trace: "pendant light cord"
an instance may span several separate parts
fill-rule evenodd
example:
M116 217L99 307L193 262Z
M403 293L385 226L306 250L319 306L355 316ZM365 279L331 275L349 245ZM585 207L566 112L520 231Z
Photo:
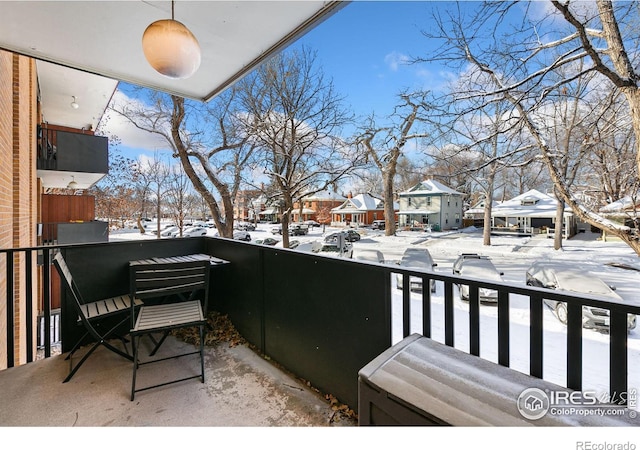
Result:
M172 20L174 20L174 5L175 7L174 2L175 4L174 0L172 0L171 3Z

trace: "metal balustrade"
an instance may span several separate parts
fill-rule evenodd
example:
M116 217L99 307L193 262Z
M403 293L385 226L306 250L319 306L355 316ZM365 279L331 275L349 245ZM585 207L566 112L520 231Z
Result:
M35 289L27 289L19 299L15 299L14 269L17 258L23 258L25 286L34 286L34 274L41 278L40 301L44 318L44 356L51 357L51 290L51 260L53 253L61 249L67 252L66 258L80 268L87 265L84 258L95 258L98 265L78 275L93 284L106 277L105 283L117 282L127 287L127 274L110 268L144 256L163 256L202 252L229 259L231 271L214 284L219 296L228 298L214 302L215 307L228 314L241 333L260 350L290 370L329 392L341 394L347 404L357 405L357 370L391 345L391 325L392 281L397 273L402 275L402 336L410 336L412 311L417 296L410 291L410 277L422 277L422 286L429 286L431 278L441 284L443 295L444 344L455 346L454 285L463 283L469 286L469 354L480 356L481 341L479 288L493 289L498 292L497 311L497 362L509 368L511 353L509 307L514 295L524 296L529 302L529 375L543 379L543 319L544 299L566 302L568 307L566 370L566 387L581 391L583 374L582 307L589 306L610 310L609 387L612 394L626 393L628 388L627 314L640 314L640 306L606 300L599 297L550 290L511 283L496 283L437 272L423 272L405 267L329 257L283 249L278 249L226 239L204 237L197 238L120 243L38 247L0 250L0 264L6 265L6 297L25 305L26 317L35 317L30 307L36 294ZM5 302L7 332L3 343L7 354L7 367L14 367L16 334L14 301ZM430 288L419 293L423 335L430 338L434 318ZM24 327L27 341L35 343L34 319L16 327ZM70 321L61 320L63 338L71 339ZM358 283L368 283L362 299L353 297ZM33 344L27 347L27 362L34 361ZM337 376L342 365L347 374ZM301 347L310 354L301 356ZM310 290L305 296L301 291L306 287Z

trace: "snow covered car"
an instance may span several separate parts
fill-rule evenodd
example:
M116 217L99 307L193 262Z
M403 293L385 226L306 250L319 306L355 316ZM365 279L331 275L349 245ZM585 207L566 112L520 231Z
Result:
M182 237L188 237L205 236L207 233L207 228L203 227L189 227L185 229L184 228L182 235ZM180 237L180 234L179 229L171 233L171 237Z
M246 241L248 242L251 241L251 237L249 233L246 231L235 231L233 234L233 239L237 240Z
M344 236L344 240L348 242L352 242L359 241L361 238L360 234L354 230L348 229L350 230L346 230L329 234L324 239L324 241L329 243L338 241L340 235Z
M355 249L352 256L354 260L372 261L370 262L384 263L385 259L383 254L381 251L374 249Z
M503 283L502 272L499 272L489 258L476 255L479 257L471 257L467 254L465 258L459 258L457 266L454 262L454 273L467 277L474 278L486 281L499 283ZM479 290L479 298L480 302L489 303L497 303L498 299L498 292L493 289L481 288ZM469 287L467 284L459 283L460 299L464 301L469 301Z
M280 242L280 241L273 238L268 237L263 239L258 239L254 242L257 244L272 246L273 246Z
M437 265L433 260L428 249L422 248L409 247L405 251L398 265L409 268L415 268L427 272L432 272ZM410 291L422 291L422 279L417 277L411 277L410 282ZM398 290L403 288L403 274L396 274L396 286ZM431 292L436 292L435 280L431 279L430 282L430 288Z
M453 264L453 274L460 274L460 270L462 265L466 260L473 259L488 259L488 257L480 255L477 253L461 253L458 257Z
M563 290L578 293L601 296L617 301L624 301L614 290L598 277L586 272L578 271L560 263L549 261L536 261L526 271L526 285L558 290ZM609 329L610 321L610 315L608 310L589 306L583 306L583 327L593 329L605 331ZM552 310L560 322L566 325L567 321L567 303L548 299L543 299L544 303ZM630 331L636 327L636 315L628 314L627 327Z
M333 256L348 258L352 258L353 252L353 245L349 242L344 242L343 248L341 250L337 242L325 242L313 241L311 247L311 251L314 253L322 253Z
M161 231L160 235L162 236L160 237L171 237L174 232L179 232L179 228L176 226L169 226Z

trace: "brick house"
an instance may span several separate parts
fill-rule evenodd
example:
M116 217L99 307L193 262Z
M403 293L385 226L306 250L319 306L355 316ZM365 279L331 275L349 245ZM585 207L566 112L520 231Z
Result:
M321 224L329 224L331 221L331 213L332 209L344 203L347 198L330 191L322 191L304 198L299 202L295 202L291 218L291 222L301 222L309 220L314 220Z
M370 225L376 220L384 220L384 202L380 199L374 197L367 193L359 194L354 197L350 194L344 202L339 206L332 209L332 225L337 226L343 226L348 225L353 226ZM397 211L397 205L394 204L394 210Z

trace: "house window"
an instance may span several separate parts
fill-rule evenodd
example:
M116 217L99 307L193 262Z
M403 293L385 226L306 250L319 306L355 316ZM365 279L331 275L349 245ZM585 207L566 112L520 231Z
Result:
M432 202L431 199L432 201L431 197L426 197L426 202L427 206L431 206Z
M460 221L460 217L458 213L456 213L455 216L455 223L459 223Z
M447 206L450 207L450 197L447 197Z
M410 197L406 200L408 200L408 206L412 206L412 198Z

